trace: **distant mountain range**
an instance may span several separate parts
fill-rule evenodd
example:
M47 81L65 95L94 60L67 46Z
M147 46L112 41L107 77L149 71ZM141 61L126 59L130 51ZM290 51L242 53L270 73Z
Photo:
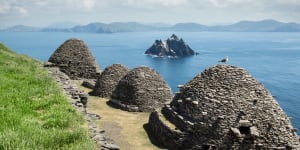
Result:
M116 22L107 24L103 23L92 23L85 25L79 25L72 27L68 28L56 27L46 27L44 28L19 25L7 28L0 31L21 32L78 32L101 33L105 33L128 32L138 32L161 31L172 31L195 32L209 31L222 32L300 32L300 24L294 23L285 23L274 20L263 20L261 21L242 21L229 25L223 25L211 26L203 25L195 23L180 23L173 25L169 25L171 26L165 25L161 26L157 24L148 24L150 25L134 22Z

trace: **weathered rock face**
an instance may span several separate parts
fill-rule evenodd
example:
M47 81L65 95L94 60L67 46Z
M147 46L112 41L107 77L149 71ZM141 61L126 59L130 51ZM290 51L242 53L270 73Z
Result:
M169 102L172 98L172 94L171 90L159 74L159 73L152 69L147 67L139 67L134 69L133 69L124 76L119 82L116 88L113 92L111 98L111 102L118 105L123 109L129 111L139 111L148 112L153 111L157 108L161 108L164 103Z
M172 137L175 141L167 141L169 135L163 134L171 131L164 131L161 126L163 121L156 112L151 115L149 123L154 131L161 131L156 133L157 138L161 139L166 146L172 149L206 149L210 148L215 149L300 149L299 138L289 119L269 92L264 87L264 86L255 79L244 69L228 65L218 65L204 71L186 84L180 87L180 91L174 97L170 105L165 105L162 110L162 114L180 130L181 135L176 138Z
M129 69L125 66L121 64L114 64L106 68L105 69L97 80L95 87L91 93L89 94L102 97L110 97L112 93L116 87L118 83L129 71Z
M87 79L96 79L99 74L99 68L91 52L87 46L82 40L76 39L70 39L66 41L52 54L48 61L54 64L59 67L61 71L65 73L72 79L86 78Z
M148 49L146 50L145 54L147 54L162 57L181 57L195 55L196 53L182 40L184 39L179 39L174 33L171 37L164 41L158 40L156 40L152 46Z

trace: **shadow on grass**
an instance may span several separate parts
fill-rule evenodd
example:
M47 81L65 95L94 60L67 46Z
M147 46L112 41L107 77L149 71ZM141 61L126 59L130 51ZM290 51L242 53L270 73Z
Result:
M166 147L161 144L158 140L159 139L156 139L152 131L149 123L147 123L143 125L143 127L147 134L152 144L156 146L161 149L168 149Z

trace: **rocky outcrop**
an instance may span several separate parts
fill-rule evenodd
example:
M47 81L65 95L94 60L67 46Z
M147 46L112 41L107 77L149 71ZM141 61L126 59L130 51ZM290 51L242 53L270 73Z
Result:
M121 64L114 64L104 69L99 78L97 79L95 87L94 87L92 92L89 94L96 96L105 97L109 98L116 87L118 83L129 71L129 69L125 66Z
M119 107L124 110L131 111L151 112L158 108L162 107L164 103L169 102L172 98L172 93L170 88L162 78L159 73L152 69L148 67L139 67L134 69L133 69L126 74L119 82L116 88L113 92L110 101L111 102Z
M197 54L182 40L184 39L179 39L174 33L171 37L166 40L162 41L163 40L156 40L152 46L148 49L146 50L145 54L162 57L181 57L195 55Z
M263 85L254 78L244 69L228 65L218 65L205 70L183 86L179 86L180 90L174 97L171 103L165 105L161 111L153 112L150 117L149 123L156 137L166 146L171 149L300 149L299 138L289 119L269 92L265 89ZM165 127L164 120L171 122L175 127L175 129ZM160 119L163 117L166 119Z
M55 65L59 67L61 71L65 73L72 79L86 78L87 79L96 79L99 74L100 74L99 67L96 63L95 59L92 54L89 48L88 47L82 40L73 38L66 41L58 48L56 50L49 59L48 61Z

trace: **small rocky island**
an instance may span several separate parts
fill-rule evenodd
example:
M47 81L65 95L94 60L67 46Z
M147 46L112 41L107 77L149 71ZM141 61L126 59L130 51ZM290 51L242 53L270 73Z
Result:
M162 41L163 40L155 40L154 44L148 49L146 50L145 54L161 57L183 57L187 56L196 55L197 53L193 50L184 42L182 38L179 39L174 33L171 37L166 40Z

